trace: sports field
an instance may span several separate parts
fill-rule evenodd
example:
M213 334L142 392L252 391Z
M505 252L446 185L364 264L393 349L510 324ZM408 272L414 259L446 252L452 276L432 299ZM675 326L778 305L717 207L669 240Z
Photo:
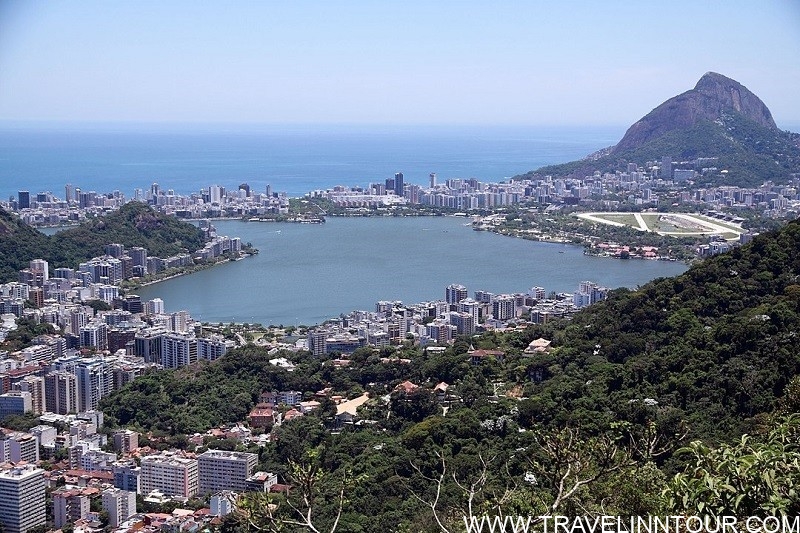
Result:
M648 212L642 213L607 212L597 212L593 213L579 213L578 217L588 221L618 226L629 226L641 231L654 232L663 235L685 236L720 235L724 238L730 240L738 239L745 230L733 224L697 214Z

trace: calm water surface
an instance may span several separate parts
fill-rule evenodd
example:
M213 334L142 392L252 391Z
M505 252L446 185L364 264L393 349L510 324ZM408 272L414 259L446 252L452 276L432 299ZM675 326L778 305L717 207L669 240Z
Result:
M584 256L581 247L517 239L471 230L468 219L451 217L408 217L404 218L331 218L323 225L286 224L228 221L214 222L220 234L239 236L259 249L260 255L146 287L137 291L143 299L162 298L168 311L188 310L197 320L215 322L250 322L268 324L315 324L353 310L372 310L378 300L399 300L410 303L443 298L446 285L453 283L464 284L472 295L476 289L498 293L523 292L533 286L542 286L548 291L573 292L581 280L591 280L610 287L635 287L657 277L677 275L687 269L685 264L670 262L632 260L628 261Z

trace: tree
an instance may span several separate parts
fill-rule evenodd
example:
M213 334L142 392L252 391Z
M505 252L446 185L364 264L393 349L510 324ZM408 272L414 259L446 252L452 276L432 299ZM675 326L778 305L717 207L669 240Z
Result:
M358 480L352 478L348 470L342 471L338 480L332 480L330 474L322 466L323 448L319 447L308 451L301 462L290 461L287 476L290 488L286 495L279 497L272 494L258 493L246 493L239 498L239 507L251 529L258 531L278 532L284 530L285 526L299 527L313 533L333 533L337 530L346 503L345 492ZM320 512L320 508L327 505L332 507L327 515Z
M664 492L671 509L679 513L719 516L796 516L800 511L800 418L800 414L794 414L780 421L762 438L745 435L735 444L724 444L716 448L710 448L698 440L675 453L688 456L690 460L684 471L676 475L670 482Z
M637 461L630 436L614 428L598 436L584 436L580 430L568 427L554 431L541 431L535 434L531 443L503 461L496 456L488 456L481 452L477 454L478 463L468 470L454 468L455 457L448 457L441 449L435 452L436 466L426 468L412 461L411 467L419 483L407 483L408 492L429 510L441 533L450 533L463 526L464 516L468 521L477 514L490 513L497 516L524 515L536 517L530 525L539 524L545 515L600 515L605 513L603 502L593 500L593 492L604 483L613 482L626 488L654 490L661 488L658 475L652 476L654 483L636 483L631 477L641 463L650 474L654 466ZM634 501L628 493L629 508L642 507L658 493L649 493ZM615 485L602 492L614 493ZM454 492L460 496L455 502L451 497ZM622 477L614 477L620 474L630 474Z

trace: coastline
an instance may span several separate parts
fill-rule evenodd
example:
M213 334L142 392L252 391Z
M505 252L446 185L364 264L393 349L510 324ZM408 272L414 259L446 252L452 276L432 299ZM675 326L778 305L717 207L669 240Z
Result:
M140 288L145 287L152 286L165 281L191 275L192 274L218 266L229 262L243 260L256 254L254 253L247 253L236 259L228 258L208 264L202 265L197 265L188 271L175 273L161 278L141 283L137 283L129 285L124 288L125 291L134 291Z

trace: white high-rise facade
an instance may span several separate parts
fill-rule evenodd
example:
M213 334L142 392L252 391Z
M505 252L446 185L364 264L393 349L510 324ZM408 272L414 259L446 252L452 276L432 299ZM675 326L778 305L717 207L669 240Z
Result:
M246 481L253 473L257 464L258 458L256 454L243 452L235 452L219 450L208 450L197 457L199 477L199 490L201 494L207 494L219 492L225 490L242 491L246 490Z
M37 468L33 465L19 465L0 471L0 522L5 533L24 533L35 527L45 525L46 519L46 510L44 470Z
M109 516L109 525L116 528L123 522L136 513L136 493L115 488L113 489L106 489L102 494L102 501L103 509L107 511Z
M197 340L193 334L172 332L161 336L161 356L162 364L165 369L173 369L188 365L197 362L198 354L198 347Z
M156 491L174 497L182 497L186 498L194 496L198 491L198 461L194 459L188 459L167 454L145 456L141 460L140 486L143 495Z

